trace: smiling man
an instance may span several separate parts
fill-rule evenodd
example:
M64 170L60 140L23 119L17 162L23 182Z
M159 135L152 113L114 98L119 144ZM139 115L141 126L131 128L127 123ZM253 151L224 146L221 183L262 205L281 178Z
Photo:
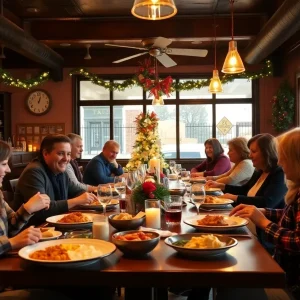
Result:
M121 165L116 162L116 158L119 152L120 147L118 143L113 140L108 140L104 145L102 152L98 155L93 158L88 164L85 169L83 178L83 182L90 185L95 185L109 183L114 183L114 176L119 176L123 174L123 170Z
M48 135L43 140L41 144L40 153L38 157L28 164L22 173L18 181L14 198L13 208L17 208L28 201L32 196L39 192L43 194L47 194L51 200L49 209L37 213L30 219L30 224L38 225L42 223L50 216L66 213L70 209L81 204L88 204L97 199L95 195L85 192L85 190L75 185L69 178L69 177L65 171L71 158L71 141L66 135Z

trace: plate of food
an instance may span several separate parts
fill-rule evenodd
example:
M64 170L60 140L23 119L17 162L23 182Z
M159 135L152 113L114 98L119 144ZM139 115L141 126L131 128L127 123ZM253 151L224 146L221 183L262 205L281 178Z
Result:
M42 236L43 237L39 240L42 241L51 240L59 238L62 234L62 232L60 231L55 231L55 227L43 227L41 228L40 228Z
M94 200L91 204L81 205L79 205L80 209L89 210L103 211L103 207L101 203L97 200ZM112 199L108 205L107 203L106 210L106 211L110 211L114 210L117 205L119 204L119 200L117 199ZM117 198L119 198L118 196Z
M70 213L53 216L46 219L46 222L53 226L62 228L66 229L79 228L86 227L90 227L92 226L93 214L89 214L80 212L70 212Z
M184 220L184 223L203 231L209 231L222 232L235 229L244 226L248 224L248 220L240 217L213 214L209 214L207 215L198 215L194 217L190 218Z
M190 182L195 183L206 183L206 179L203 177L191 177L190 180Z
M215 256L222 255L231 248L237 245L238 241L231 237L226 235L191 233L187 234L182 234L169 237L164 240L166 244L171 247L175 250L181 255L192 258L199 258Z
M19 250L18 254L22 258L29 261L36 263L50 265L52 264L57 265L62 265L60 264L68 265L76 263L83 263L87 261L95 260L102 258L111 254L116 250L116 246L112 243L106 241L94 239L86 239L72 239L56 240L46 241L27 246Z
M229 207L227 206L231 204L235 202L234 201L230 199L224 198L220 198L216 196L208 195L206 195L204 203L201 204L201 207L210 208L216 208L214 209ZM193 196L196 197L198 196Z
M219 195L223 194L222 190L219 188L206 188L205 191L207 195Z

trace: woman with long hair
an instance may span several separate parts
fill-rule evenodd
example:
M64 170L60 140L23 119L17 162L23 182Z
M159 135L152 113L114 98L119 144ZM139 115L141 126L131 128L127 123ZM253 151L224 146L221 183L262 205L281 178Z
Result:
M230 160L234 165L229 171L221 175L215 176L207 176L206 179L209 180L214 180L219 183L229 184L234 185L241 185L247 182L251 177L254 171L254 168L252 162L249 158L250 151L247 145L247 139L243 137L237 137L228 141L229 150L228 155Z
M206 140L204 144L205 148L205 152L207 157L208 158L195 167L191 169L191 177L211 176L215 176L220 175L230 170L231 166L230 161L228 157L224 155L224 150L222 146L218 140L214 138Z

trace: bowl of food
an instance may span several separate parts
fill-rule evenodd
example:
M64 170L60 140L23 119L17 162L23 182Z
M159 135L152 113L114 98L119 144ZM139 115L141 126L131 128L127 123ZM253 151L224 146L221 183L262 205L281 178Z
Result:
M124 231L116 233L112 235L112 241L120 251L121 251L126 255L135 256L139 256L144 255L152 251L156 247L160 240L160 236L158 233L149 231L138 231L135 230L131 231Z
M171 247L175 250L181 255L192 258L199 258L215 256L222 255L231 248L238 244L237 240L227 235L213 234L190 233L188 234L182 234L169 237L164 240L166 244Z
M111 226L118 230L123 230L121 231L128 230L132 230L137 229L144 223L145 219L145 213L136 215L137 216L132 216L131 214L125 213L120 213L118 214L114 214L110 215L108 219Z

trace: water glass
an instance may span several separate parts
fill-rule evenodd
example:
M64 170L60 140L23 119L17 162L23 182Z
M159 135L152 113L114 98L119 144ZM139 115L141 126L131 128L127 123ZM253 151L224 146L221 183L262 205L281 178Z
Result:
M202 203L204 203L206 195L205 189L205 185L203 184L199 183L197 184L193 184L191 188L191 199L192 203L194 203L197 208L197 214L199 214L200 207Z
M126 178L124 177L116 176L114 179L114 187L120 197L119 201L120 211L121 212L126 212Z
M106 212L106 205L109 204L112 198L112 190L110 185L99 185L97 189L97 196L100 203L102 204L103 208L103 213L105 216Z
M184 183L188 183L190 180L190 171L182 170L181 173L181 179Z
M100 215L98 215L93 217L93 223L92 230L93 238L95 239L99 239L108 241L109 239L109 226L108 219L106 216Z
M146 227L154 228L159 229L161 228L161 215L160 204L160 200L148 199L146 201L145 199L145 203L146 223Z
M182 202L183 200L181 196L173 195L169 196L164 197L165 218L166 224L169 225L173 225L180 224L182 216Z

